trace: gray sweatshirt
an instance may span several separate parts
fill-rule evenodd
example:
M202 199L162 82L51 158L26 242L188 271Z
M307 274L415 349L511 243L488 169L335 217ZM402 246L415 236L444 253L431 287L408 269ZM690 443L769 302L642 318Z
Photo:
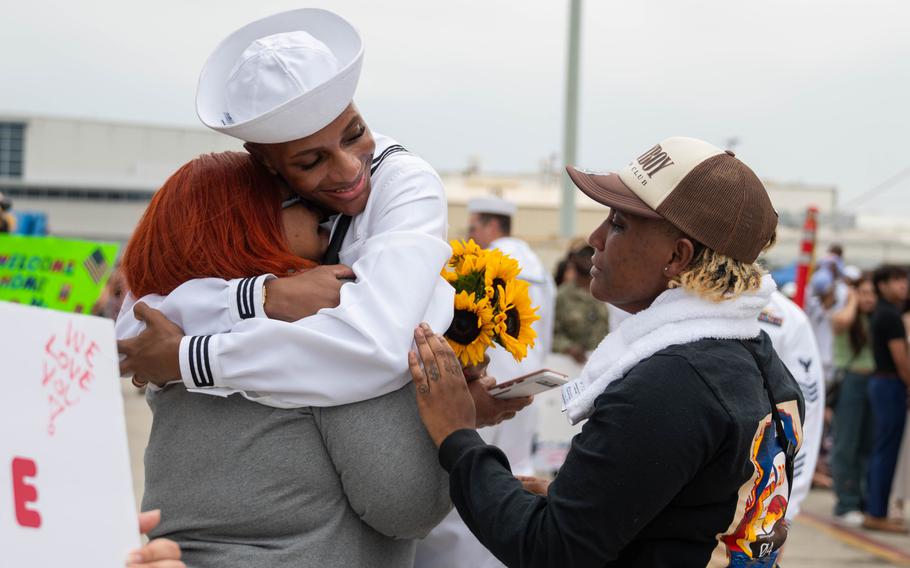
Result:
M177 540L188 568L411 567L417 538L425 536L450 510L447 476L438 464L436 451L419 418L412 385L375 399L333 408L277 409L253 403L236 394L226 398L188 393L177 383L147 396L155 417L145 457L146 479L142 510L162 509L162 523L150 536Z

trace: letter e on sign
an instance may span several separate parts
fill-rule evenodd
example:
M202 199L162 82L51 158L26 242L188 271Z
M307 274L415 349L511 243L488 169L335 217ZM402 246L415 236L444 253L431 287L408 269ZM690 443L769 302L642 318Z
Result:
M19 525L29 528L39 528L41 524L41 517L38 511L26 507L30 503L36 503L38 497L37 488L24 480L29 477L34 478L37 473L36 463L30 459L17 457L12 460L12 475L13 493L16 519Z

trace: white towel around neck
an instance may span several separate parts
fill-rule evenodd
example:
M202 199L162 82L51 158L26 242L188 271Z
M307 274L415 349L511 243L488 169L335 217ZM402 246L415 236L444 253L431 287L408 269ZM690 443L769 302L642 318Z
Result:
M727 300L716 302L704 299L682 288L677 288L664 292L646 309L627 318L618 329L606 336L593 353L578 378L562 387L563 404L570 422L575 424L591 415L595 400L614 381L622 377L639 362L672 345L691 343L703 339L749 339L757 336L760 332L758 317L777 287L770 275L765 275L758 290Z

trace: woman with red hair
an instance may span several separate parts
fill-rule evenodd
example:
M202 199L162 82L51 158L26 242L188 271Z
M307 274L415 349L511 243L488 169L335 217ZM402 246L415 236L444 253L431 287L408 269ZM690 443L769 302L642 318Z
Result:
M258 567L344 565L411 566L416 539L425 536L450 510L447 479L436 461L435 450L420 421L411 386L358 403L325 408L287 408L268 395L252 392L225 392L220 396L192 395L180 380L159 388L150 384L147 399L153 411L153 424L145 458L145 488L142 510L161 509L162 522L149 536L176 541L188 566L201 567L244 566ZM246 153L228 152L201 156L180 168L155 195L126 249L122 266L130 291L117 324L120 335L133 335L145 325L132 313L138 297L193 336L234 331L244 318L260 316L262 298L253 292L256 278L284 277L313 268L326 249L327 237L313 208L289 197L282 186ZM224 302L236 307L214 313L181 297L184 282L208 277L212 294L227 294L232 290L224 280L246 277L251 285L235 287L241 302ZM357 377L325 376L327 382L357 381ZM276 327L295 324L270 320ZM197 366L211 364L200 356ZM276 356L264 349L261 358Z
M315 266L323 254L327 243L327 235L319 226L317 213L297 199L291 207L281 208L282 203L287 197L266 170L254 162L249 154L238 152L224 152L200 156L186 164L173 174L155 195L128 244L123 261L123 270L129 289L135 298L150 294L167 295L183 283L196 278L214 277L228 279L268 273L283 276Z

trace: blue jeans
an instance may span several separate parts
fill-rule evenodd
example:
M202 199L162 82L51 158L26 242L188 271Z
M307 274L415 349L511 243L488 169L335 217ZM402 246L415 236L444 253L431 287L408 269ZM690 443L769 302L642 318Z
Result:
M874 426L874 439L872 452L869 463L867 513L875 517L887 517L890 492L906 421L907 407L907 390L902 380L896 377L878 376L873 374L869 380L868 391Z
M836 502L834 513L839 516L852 511L862 511L866 493L866 478L868 471L868 463L873 441L873 422L867 392L870 375L847 372L842 383L833 418L833 448L831 452L831 466Z

